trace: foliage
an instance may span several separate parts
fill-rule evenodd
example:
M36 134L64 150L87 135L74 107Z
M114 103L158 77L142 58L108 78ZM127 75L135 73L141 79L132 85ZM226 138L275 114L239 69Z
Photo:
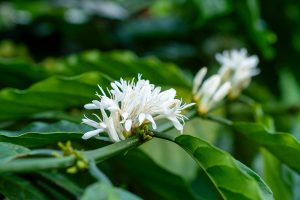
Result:
M37 0L29 2L15 0L0 2L0 193L0 197L7 199L170 199L299 199L300 146L299 121L299 71L296 61L300 48L299 32L300 28L299 22L300 4L291 0L285 1L218 0L112 1L79 1L71 0L67 2ZM99 136L83 141L82 134L93 129L80 123L84 115L91 113L83 109L83 105L94 99L99 84L102 88L110 87L110 82L122 78L129 80L140 74L152 83L165 89L174 88L177 92L177 97L187 103L193 102L192 87L192 76L200 67L207 66L213 73L218 67L212 55L223 50L244 47L258 54L261 72L238 99L228 99L209 114L197 114L194 106L183 113L191 119L186 121L183 135L171 128L168 122L159 123L157 131L151 130L151 140L135 135L113 145Z

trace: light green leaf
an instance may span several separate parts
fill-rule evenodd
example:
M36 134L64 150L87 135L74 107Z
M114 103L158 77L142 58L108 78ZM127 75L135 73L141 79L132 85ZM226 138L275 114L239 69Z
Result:
M262 160L262 165L263 176L266 182L270 187L272 190L274 194L275 199L292 199L292 189L283 176L284 169L285 166L277 158L264 148L260 149ZM264 125L269 131L275 132L275 126L274 121L272 117L265 114L262 109L261 106L257 105L255 109L255 116L256 122L257 122Z
M300 173L300 144L298 140L292 135L287 133L273 132L268 130L262 125L258 123L237 122L233 124L233 127L250 139L254 141L264 147L275 156L290 167Z
M159 134L156 136L173 141L187 151L197 162L200 166L206 173L224 199L251 199L256 200L260 199L267 200L273 200L273 195L271 191L268 187L262 180L262 179L251 170L237 161L228 153L215 147L208 143L198 138L191 136L187 135L173 136L168 136L161 134Z
M86 189L83 195L80 199L83 200L114 200L119 199L117 194L114 192L113 188L106 184L102 183L96 183L94 184L93 184Z
M90 185L86 190L81 198L81 200L119 200L117 199L124 200L140 200L142 199L133 194L123 189L116 188L107 184L100 182Z
M283 166L281 162L274 156L269 152L264 149L261 149L261 151L263 162L263 176L265 180L273 191L275 199L292 199L292 188L287 184L286 183L283 177Z
M21 146L9 143L4 142L0 142L0 163L9 161L21 155L23 155L30 152L30 150L28 148Z
M124 189L120 188L115 188L115 189L118 194L120 198L120 199L125 200L141 200L141 198L130 192Z

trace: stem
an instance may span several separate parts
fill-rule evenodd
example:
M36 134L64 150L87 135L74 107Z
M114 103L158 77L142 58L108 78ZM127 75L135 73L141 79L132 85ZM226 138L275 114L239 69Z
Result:
M166 139L172 141L178 136L180 135L178 134L173 134L175 133L169 134L167 133L168 131L173 129L174 127L175 126L171 123L166 123L166 124L159 126L161 127L157 129L159 130L153 131L155 137L160 138ZM190 110L185 116L189 119L191 119L197 116L198 114L196 110L194 109L195 110Z
M169 122L159 126L157 130L153 131L155 134L159 132L166 132L173 129L174 127L173 123ZM185 116L189 119L191 119L197 116L197 112L194 108L193 110L190 110Z
M12 162L2 163L0 166L0 173L7 172L22 172L35 171L51 169L55 169L68 167L74 164L75 160L76 159L72 156L67 156L69 157L55 158L41 158L23 159L19 159L11 161Z
M238 99L239 101L249 106L249 107L253 107L252 108L256 106L257 103L252 99L249 97L244 95L240 95L240 97Z
M233 122L227 119L220 117L211 115L207 115L203 118L206 119L216 122L220 123L224 125L230 126L234 123Z
M165 132L154 132L154 137L155 137L167 140L172 141L174 142L176 137L177 137L181 134L168 134Z
M108 178L97 166L94 160L93 160L89 162L89 171L91 175L99 181L100 181L109 185L112 186L112 184L110 180Z
M73 156L66 156L68 157L54 158L36 158L18 159L3 163L1 163L0 168L0 173L7 172L24 172L35 171L55 169L64 168L68 167L73 166L76 160ZM100 162L122 152L127 151L142 144L142 141L136 136L127 139L95 150L87 151L84 154L88 160L95 160L96 162Z
M129 150L142 144L142 142L138 136L133 136L125 140L106 146L105 147L85 152L85 157L89 160L95 160L97 164L98 163L109 158L114 156L122 152L128 151Z

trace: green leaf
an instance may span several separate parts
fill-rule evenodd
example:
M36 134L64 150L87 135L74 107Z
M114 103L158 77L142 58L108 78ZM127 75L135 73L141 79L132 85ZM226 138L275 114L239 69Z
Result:
M254 141L264 147L275 156L290 167L300 173L300 162L298 162L300 159L300 144L298 140L292 135L287 133L273 132L268 130L262 125L258 123L237 122L233 123L233 127L246 136L250 139Z
M280 93L281 91L282 104L287 105L296 105L299 103L300 97L299 91L300 91L299 85L297 81L296 76L289 70L285 68L282 68L279 74L280 80Z
M276 41L276 35L266 28L268 26L265 26L262 22L262 20L260 14L259 4L257 0L244 0L240 1L237 1L235 4L238 15L238 16L242 22L241 24L245 26L245 28L251 39L252 39L259 49L261 54L263 55L265 59L272 59L274 56L274 50L271 45L273 43Z
M20 177L12 175L1 175L0 178L0 193L4 195L7 199L14 200L47 200L48 198L28 181Z
M42 67L40 66L34 65L33 63L23 59L17 58L19 59L10 59L0 58L0 76L1 80L0 87L7 87L7 86L11 87L22 88L22 89L28 87L29 85L46 77L46 73Z
M283 175L284 169L285 166L273 155L270 152L263 148L262 147L260 151L261 153L262 161L263 176L266 182L270 187L272 190L274 194L275 199L292 199L292 190L290 186L285 179ZM275 132L275 126L274 121L272 117L265 114L262 109L260 105L257 105L255 109L255 116L256 122L257 122L264 125L269 131Z
M33 85L29 89L25 90L10 89L8 88L0 91L0 121L17 119L37 113L52 110L60 110L77 106L83 107L82 106L92 100L97 89L97 83L104 87L108 86L110 81L107 76L97 72L90 72L78 76L69 78L59 77L53 77L45 80Z
M77 197L79 197L82 195L83 191L77 184L73 182L65 176L59 173L55 172L40 172L39 174L43 177L50 181L56 185L64 189L69 192L73 195Z
M118 195L114 192L113 188L106 184L100 183L96 183L94 184L93 184L86 189L83 195L80 199L83 200L113 200L118 199Z
M262 180L262 179L251 170L237 161L228 153L219 149L204 141L198 138L186 135L181 135L177 137L171 136L164 136L163 134L159 134L159 137L173 141L183 148L195 159L200 166L206 173L220 193L224 199L265 199L263 200L270 199L269 200L273 199L273 195L269 188Z
M191 199L189 200L200 199L192 191L190 186L183 178L172 173L168 171L161 167L152 160L143 152L138 150L128 152L125 156L119 156L111 160L112 174L109 175L111 179L115 178L119 181L121 178L121 183L126 182L132 190L140 196L145 198L147 197L151 197L151 199L171 199L175 200L184 199Z
M100 182L90 185L86 190L81 198L81 200L114 200L118 199L123 200L140 200L142 199L133 194L123 189L116 188L107 184Z
M125 200L141 200L141 198L130 192L124 189L120 188L115 188L115 189L118 194L120 198L120 199Z
M46 192L48 197L51 196L52 199L64 200L68 200L70 199L66 194L61 192L56 189L58 188L52 187L54 186L46 182L42 181L37 181L37 185L41 188Z
M119 79L121 77L136 77L139 73L143 75L143 78L148 79L153 83L163 85L170 85L189 88L190 84L188 83L181 70L175 65L171 63L165 63L160 61L154 57L139 58L134 54L130 52L126 51L115 51L107 53L103 53L98 51L89 51L76 55L72 55L66 58L60 59L45 60L44 64L47 68L50 74L54 74L73 75L80 74L87 71L99 71L106 74L115 79Z
M30 152L31 151L27 148L22 146L9 143L4 142L0 142L0 163L5 162L7 162L21 155L23 155Z
M266 182L270 187L272 190L274 194L275 199L292 199L292 188L290 188L289 184L286 183L283 177L283 166L281 162L274 156L269 152L264 149L261 149L261 151L263 162L263 176Z
M200 16L198 20L199 21L205 21L218 16L226 14L231 11L232 5L231 6L231 1L227 0L193 0L194 3L199 10L199 14Z
M39 147L51 144L58 144L56 142L69 140L74 141L79 141L84 144L84 143L88 143L90 144L96 141L101 144L101 142L95 139L90 140L85 142L81 139L83 133L87 131L87 126L72 123L65 121L61 121L53 124L49 124L38 122L33 123L29 125L21 131L0 131L0 142L8 142L28 147Z

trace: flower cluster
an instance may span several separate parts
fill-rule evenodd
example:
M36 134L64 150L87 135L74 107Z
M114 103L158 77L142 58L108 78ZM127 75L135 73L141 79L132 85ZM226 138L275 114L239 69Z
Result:
M213 75L204 81L203 81L205 76L207 72L207 68L202 68L196 75L194 79L193 88L193 94L194 100L198 106L198 111L200 114L204 114L208 112L212 109L224 99L227 95L231 98L235 98L239 96L242 90L246 88L250 84L252 76L259 74L259 70L257 67L258 61L258 57L254 55L248 57L246 48L239 50L225 51L221 54L216 54L216 60L220 63L221 67L217 74Z
M142 125L150 123L153 129L157 129L156 120L161 119L167 119L171 121L176 129L182 132L183 128L183 124L186 117L181 114L182 110L194 105L192 104L182 104L181 100L175 98L177 92L173 89L162 91L160 87L156 87L147 80L142 79L140 74L136 83L133 78L131 81L122 80L113 82L111 84L112 89L105 91L99 86L101 94L96 94L99 98L99 100L94 100L90 103L83 106L87 109L95 109L100 111L101 116L94 114L98 121L95 121L85 117L82 122L96 129L88 132L83 135L83 139L88 139L103 132L107 133L111 141L116 142L126 139L126 137L133 134L136 129Z
M215 56L217 61L220 63L221 67L218 72L221 76L224 81L230 81L232 87L229 94L229 98L235 98L239 96L242 90L246 88L250 83L252 77L260 73L260 71L257 67L259 61L257 56L253 55L248 57L247 49L242 49L240 50L225 51L221 54L219 53Z
M221 80L222 77L218 74L214 75L203 81L205 76L207 72L207 68L205 67L204 67L197 73L194 79L193 90L194 101L198 103L198 109L199 113L203 114L206 113L220 102L228 93L231 87L230 83L226 82L222 83Z

